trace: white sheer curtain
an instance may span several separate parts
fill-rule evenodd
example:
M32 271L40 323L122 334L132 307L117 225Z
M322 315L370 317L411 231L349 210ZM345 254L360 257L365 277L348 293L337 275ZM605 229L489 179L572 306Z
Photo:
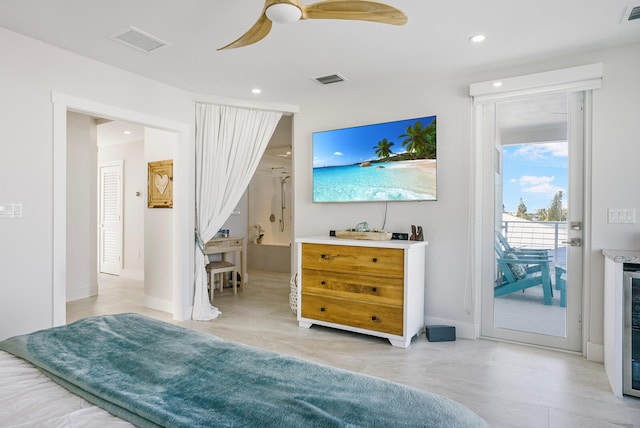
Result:
M206 259L203 252L204 244L211 239L224 223L238 203L249 183L282 114L278 112L209 104L196 103L196 204L195 289L192 319L205 321L216 318L221 312L210 304L207 289Z

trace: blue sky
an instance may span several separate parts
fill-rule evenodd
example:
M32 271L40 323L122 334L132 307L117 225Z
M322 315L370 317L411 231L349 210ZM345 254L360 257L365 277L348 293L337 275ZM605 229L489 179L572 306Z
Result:
M504 146L503 159L503 203L507 212L516 212L521 198L526 206L528 213L535 214L538 209L549 207L555 195L559 190L563 190L563 206L566 207L568 186L568 142L556 143L528 144Z
M422 126L426 127L435 120L435 116L419 118L341 129L313 133L313 167L339 166L352 164L377 158L373 147L384 138L395 144L391 148L393 153L397 154L406 152L398 136L404 134L407 128L418 121L422 122Z

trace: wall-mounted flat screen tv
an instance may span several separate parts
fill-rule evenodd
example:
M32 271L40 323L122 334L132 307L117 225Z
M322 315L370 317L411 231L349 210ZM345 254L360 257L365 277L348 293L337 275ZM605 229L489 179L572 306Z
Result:
M313 133L313 202L352 202L425 201L437 199L437 169L436 116L423 117Z

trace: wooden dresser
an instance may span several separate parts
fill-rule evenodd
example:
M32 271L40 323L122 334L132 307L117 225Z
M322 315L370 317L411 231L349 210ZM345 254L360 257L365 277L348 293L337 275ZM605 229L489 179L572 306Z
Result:
M418 335L424 326L424 294L425 248L428 242L404 241L374 241L341 239L328 237L297 238L299 288L298 293L298 321L300 326L308 328L315 324L386 338L395 346L404 348L408 347L413 336Z

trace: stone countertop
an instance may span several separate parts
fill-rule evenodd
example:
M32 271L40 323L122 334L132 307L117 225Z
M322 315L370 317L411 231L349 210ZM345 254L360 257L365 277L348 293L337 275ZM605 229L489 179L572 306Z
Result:
M604 256L612 260L617 263L640 263L640 251L624 250L617 250L604 249L602 252Z

